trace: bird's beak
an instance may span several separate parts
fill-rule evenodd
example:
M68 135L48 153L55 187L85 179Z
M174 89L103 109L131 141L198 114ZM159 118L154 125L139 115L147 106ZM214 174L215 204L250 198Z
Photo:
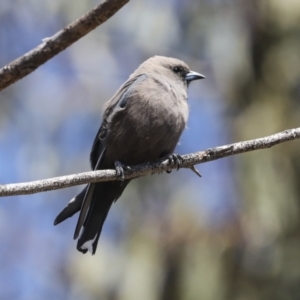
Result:
M205 76L196 72L192 71L190 71L190 72L186 74L185 78L187 82L190 82L194 80L203 79L205 78Z

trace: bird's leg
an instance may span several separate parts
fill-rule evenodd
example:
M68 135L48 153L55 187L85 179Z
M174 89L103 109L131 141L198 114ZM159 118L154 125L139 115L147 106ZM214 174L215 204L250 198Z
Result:
M168 161L169 159L169 164L172 164L173 163L177 165L177 169L178 171L181 166L183 161L183 159L179 154L173 153L174 154L169 154L167 157ZM168 170L165 172L170 173L171 173L172 170Z
M169 164L175 163L177 165L177 169L178 171L181 166L183 161L183 159L180 155L176 154L171 154L167 156L168 161L169 159ZM196 166L191 166L190 168L197 176L202 177L198 170L194 167ZM171 173L172 170L168 170L165 172L170 173Z
M115 161L114 163L117 176L117 177L121 177L121 181L124 181L124 169L127 170L131 170L131 168L130 167L123 164L119 161Z

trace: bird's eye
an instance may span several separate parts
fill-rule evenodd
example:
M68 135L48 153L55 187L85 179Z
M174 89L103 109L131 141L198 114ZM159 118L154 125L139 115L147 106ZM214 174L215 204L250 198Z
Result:
M183 71L183 68L179 66L175 66L173 69L173 70L175 73L179 73Z

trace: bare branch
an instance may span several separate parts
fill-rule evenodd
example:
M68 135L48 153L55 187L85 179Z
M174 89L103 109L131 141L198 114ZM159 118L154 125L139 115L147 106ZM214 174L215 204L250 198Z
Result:
M42 44L0 69L0 91L32 72L47 61L62 51L82 37L103 23L116 13L120 8L126 4L130 0L104 0L103 2L87 13L61 30L51 37L44 39Z
M240 142L209 149L195 153L182 155L183 160L181 168L192 168L194 165L211 161L221 158L238 154L271 147L275 145L300 138L300 126L299 128L291 129L265 137L257 139ZM116 177L116 170L103 170L99 171L93 171L70 175L35 181L23 183L15 184L0 185L0 196L7 196L29 194L59 189L92 182L119 180L121 179ZM172 169L176 169L177 165L174 163L170 163L168 159L162 159L151 164L149 163L131 167L131 170L125 170L125 179L129 179L161 172Z

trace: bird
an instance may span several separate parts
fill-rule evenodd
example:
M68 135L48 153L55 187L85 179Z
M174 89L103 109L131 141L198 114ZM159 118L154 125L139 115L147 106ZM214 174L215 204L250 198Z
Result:
M181 135L187 123L189 113L187 88L192 81L205 78L205 76L191 70L185 62L175 58L160 56L153 56L145 61L130 75L128 79L117 91L114 95L104 106L104 111L101 124L93 143L90 155L91 170L115 169L118 175L122 177L126 168L131 166L154 161L163 157L169 157L180 164L180 156L173 153ZM77 239L77 250L83 253L91 252L95 254L103 225L111 206L122 194L130 180L121 178L123 180L93 183L88 184L80 193L71 200L55 219L54 226L80 211L73 238Z

